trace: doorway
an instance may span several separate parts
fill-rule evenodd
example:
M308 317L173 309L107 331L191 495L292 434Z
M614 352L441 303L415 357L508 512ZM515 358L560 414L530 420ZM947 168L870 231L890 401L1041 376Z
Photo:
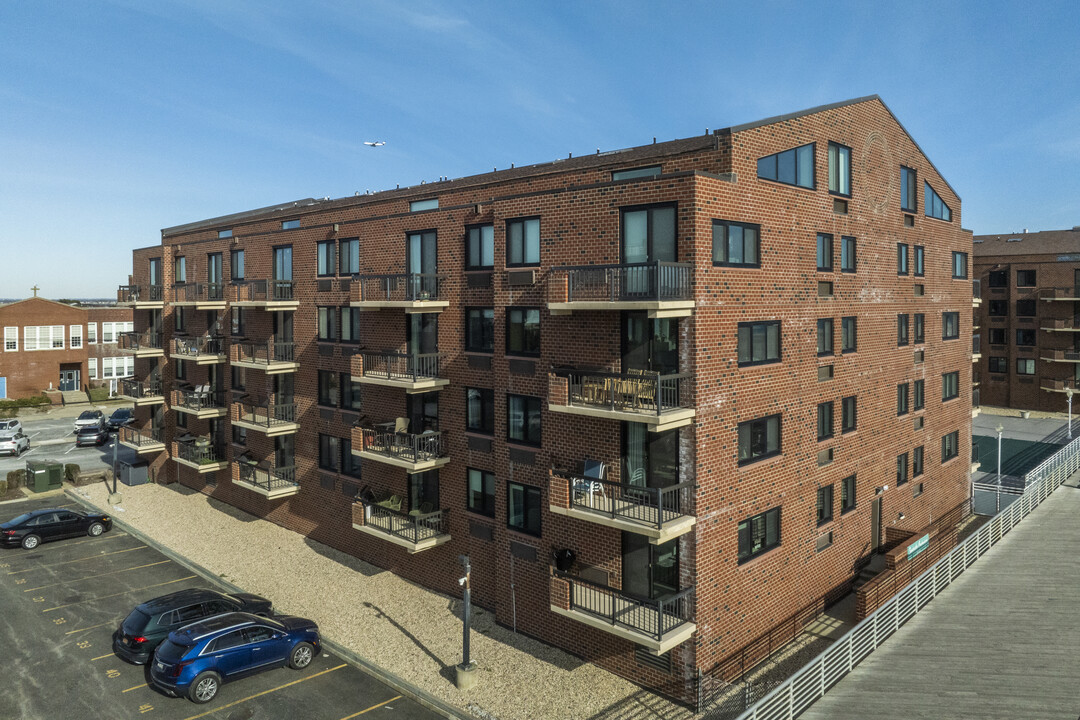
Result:
M80 370L76 368L66 368L61 365L60 374L60 379L59 390L66 391L78 390L80 387Z
M879 551L881 547L881 524L882 502L882 498L877 498L872 501L871 534L871 552L875 553Z
M634 533L622 532L622 591L626 594L649 599L661 599L676 594L679 586L678 538L659 545L650 544L647 537Z

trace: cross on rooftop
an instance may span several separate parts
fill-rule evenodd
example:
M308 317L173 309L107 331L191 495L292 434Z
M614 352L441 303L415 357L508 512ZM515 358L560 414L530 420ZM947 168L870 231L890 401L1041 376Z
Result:
M34 293L34 297L37 297L37 293L40 288L35 284L31 289Z

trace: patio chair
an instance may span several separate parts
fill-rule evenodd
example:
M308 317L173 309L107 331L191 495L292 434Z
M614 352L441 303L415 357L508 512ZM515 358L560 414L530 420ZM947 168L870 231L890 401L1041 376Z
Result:
M596 494L606 499L606 492L602 481L606 478L606 464L601 461L586 459L584 462L582 475L574 481L573 489L576 497L580 500L584 496L588 496L588 507L594 507Z

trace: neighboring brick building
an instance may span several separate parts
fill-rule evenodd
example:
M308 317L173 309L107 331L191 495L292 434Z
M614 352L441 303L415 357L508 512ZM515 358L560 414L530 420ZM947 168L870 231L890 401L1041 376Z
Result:
M338 200L307 200L165 229L161 245L134 251L134 280L119 295L136 309L136 378L128 389L142 423L121 437L151 460L159 480L175 480L437 590L458 596L458 554L471 555L473 597L505 623L671 696L688 698L695 678L817 597L848 585L890 528L916 531L968 498L971 407L971 235L960 228L960 199L875 95L692 138ZM552 570L552 553L571 549L566 574Z
M1066 389L1076 389L1080 371L1080 226L1067 230L975 236L974 241L974 271L981 284L982 302L975 319L981 348L975 380L979 400L985 405L1031 410L1063 412L1067 410Z
M0 306L0 325L3 329L4 347L0 357L0 397L15 399L37 395L48 389L83 390L129 375L133 369L129 360L118 352L116 340L118 334L131 329L133 313L129 307L87 307L70 305L36 297Z

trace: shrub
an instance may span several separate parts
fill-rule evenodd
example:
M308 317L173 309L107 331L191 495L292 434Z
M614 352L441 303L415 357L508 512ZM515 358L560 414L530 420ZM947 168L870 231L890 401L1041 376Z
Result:
M25 484L25 469L19 469L17 470L8 471L7 478L8 489L13 490Z
M0 408L11 408L34 407L41 405L47 405L51 404L50 399L43 395L24 398L0 400Z
M80 465L76 464L70 463L64 465L65 477L68 482L74 483L81 470Z

